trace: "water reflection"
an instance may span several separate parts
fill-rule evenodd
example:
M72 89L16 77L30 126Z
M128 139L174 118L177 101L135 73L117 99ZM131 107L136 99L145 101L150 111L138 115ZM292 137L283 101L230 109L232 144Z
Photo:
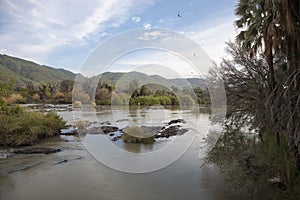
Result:
M26 157L27 163L35 163L42 160L40 164L28 169L14 172L8 175L0 175L0 200L15 199L29 200L40 199L50 200L55 199L70 199L74 200L89 199L101 199L105 200L130 199L148 200L153 199L168 199L177 200L186 199L190 200L203 199L209 199L213 200L226 199L226 194L224 190L222 177L214 167L205 168L201 168L202 161L198 159L199 147L201 142L201 138L208 132L208 126L210 123L208 114L203 114L196 115L192 109L182 111L170 108L170 110L165 111L166 115L166 121L177 118L182 115L184 119L193 122L200 120L201 124L198 135L188 150L180 158L170 165L160 170L154 172L142 174L135 174L123 173L112 169L100 163L89 154L76 136L63 137L61 141L50 141L39 145L64 149L61 152L49 155L41 155L33 157ZM132 113L135 119L142 123L144 119L137 119L147 112L147 108L131 109L129 112L123 109L117 110L118 115L112 119L112 111L107 107L102 107L97 109L97 123L116 120L116 119L123 120L115 123L123 127L128 123L129 113ZM131 144L123 142L120 140L112 144L122 147L126 151L132 152L136 154L141 154L154 151L159 147L166 146L169 140L158 140L152 145ZM1 161L0 168L11 169L19 163L22 158L13 157ZM86 135L85 140L89 140L97 146L101 145L101 139L110 140L109 136L100 135ZM60 113L69 123L73 124L73 114L69 112ZM83 113L82 116L87 120L94 120L91 113ZM102 153L113 156L109 151L104 148ZM70 160L67 162L55 164L62 160ZM81 159L71 159L81 157ZM25 155L21 155L25 159ZM122 157L117 158L122 160Z

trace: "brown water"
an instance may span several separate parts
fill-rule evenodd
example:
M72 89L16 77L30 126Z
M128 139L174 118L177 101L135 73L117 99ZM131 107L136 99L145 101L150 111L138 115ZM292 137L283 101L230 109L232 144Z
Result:
M127 118L139 124L148 124L150 119L152 125L161 125L167 121L181 117L189 121L185 125L190 131L183 136L178 136L178 141L193 138L192 143L182 156L167 166L148 173L127 173L110 168L107 163L100 162L93 156L97 157L97 151L101 150L102 155L112 156L110 149L100 147L104 140L108 142L109 136L101 135L87 135L81 138L74 136L62 136L48 140L38 146L60 148L64 151L47 155L14 155L5 159L0 159L0 199L26 200L45 199L69 199L76 200L86 199L113 200L126 199L138 200L169 199L176 200L186 199L190 200L197 199L225 199L225 195L222 177L214 166L208 166L200 167L203 163L199 157L204 157L199 148L202 144L202 139L207 133L210 122L208 114L199 114L191 109L183 112L175 109L150 109L145 108L128 110L120 109L112 111L106 108L102 108L95 113L83 112L79 114L84 119L93 122L95 121L94 115L96 114L96 125L107 121L112 122L121 121L115 125L123 127L130 123ZM116 148L135 155L145 155L151 152L164 151L164 147L171 145L173 138L156 141L153 145L125 144L120 140L112 144ZM64 112L60 114L70 123L72 123L74 113ZM193 131L195 121L199 123L197 133ZM126 167L130 166L125 159L120 161ZM152 165L147 161L141 160L141 165ZM165 159L163 153L159 153L157 159ZM171 151L176 150L176 144ZM91 147L97 146L96 150Z

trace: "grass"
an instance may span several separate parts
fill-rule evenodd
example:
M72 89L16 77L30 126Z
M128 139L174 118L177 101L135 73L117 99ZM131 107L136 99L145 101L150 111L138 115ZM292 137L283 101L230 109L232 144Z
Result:
M43 139L59 135L60 129L65 128L66 122L62 120L62 118L56 114L52 112L46 114L38 112L28 112L24 110L18 106L14 106L9 108L2 102L0 117L0 146L16 146L33 145L39 142Z

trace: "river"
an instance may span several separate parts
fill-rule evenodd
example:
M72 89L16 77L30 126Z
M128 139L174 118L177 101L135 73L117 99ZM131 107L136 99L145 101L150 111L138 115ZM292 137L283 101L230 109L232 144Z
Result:
M36 146L43 147L50 147L63 149L60 152L46 155L27 155L23 154L13 155L0 160L0 200L33 200L37 199L52 200L68 199L77 200L85 199L114 200L124 199L137 200L168 199L177 200L212 199L210 200L226 199L226 193L224 189L223 177L213 165L203 165L202 159L204 150L200 148L203 144L202 138L207 135L210 125L209 114L199 113L192 109L181 110L161 107L153 108L140 108L128 109L118 108L113 110L108 107L102 107L96 111L75 113L68 111L58 113L71 125L74 121L74 116L90 122L94 126L107 123L123 128L130 123L141 125L161 125L173 119L183 118L188 122L182 125L190 130L183 135L165 139L159 139L152 145L122 143L122 139L113 143L108 135L87 134L81 137L75 136L63 136L49 139ZM180 149L185 149L182 153ZM3 151L8 149L0 149Z

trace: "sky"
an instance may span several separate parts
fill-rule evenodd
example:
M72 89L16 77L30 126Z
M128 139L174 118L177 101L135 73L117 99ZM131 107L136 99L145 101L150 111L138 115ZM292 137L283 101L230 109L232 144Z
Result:
M151 30L159 28L175 31L189 38L199 45L217 65L221 62L221 58L226 56L224 49L228 40L233 40L236 34L234 10L238 0L88 0L0 0L0 53L18 57L56 68L63 68L76 73L81 71L82 67L93 51L102 44L114 37L128 31L138 29ZM168 53L147 51L132 53L122 57L107 71L131 71L130 66L146 65L151 63L171 65L175 69L184 69L183 60L179 61L177 57ZM195 72L185 72L181 71L185 77ZM124 40L120 46L128 45L128 41ZM151 37L157 32L153 31L146 36Z

